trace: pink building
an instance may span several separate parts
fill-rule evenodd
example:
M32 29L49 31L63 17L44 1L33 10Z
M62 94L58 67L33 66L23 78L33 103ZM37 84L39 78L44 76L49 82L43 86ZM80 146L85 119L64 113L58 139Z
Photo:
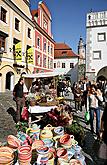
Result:
M34 47L35 53L35 62L34 73L40 72L44 72L53 71L54 52L54 41L52 37L51 26L52 21L50 12L45 3L41 1L38 4L38 8L37 10L33 10L31 11L32 15L32 18L35 25L35 49Z

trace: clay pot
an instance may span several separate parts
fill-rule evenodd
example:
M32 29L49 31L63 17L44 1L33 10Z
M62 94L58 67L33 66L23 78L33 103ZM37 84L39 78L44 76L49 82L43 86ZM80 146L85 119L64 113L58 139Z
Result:
M57 155L59 158L66 159L67 161L68 157L67 150L63 148L59 148L57 151Z
M14 156L13 149L9 148L11 147L4 146L2 147L0 147L0 165L12 165L14 160Z
M12 149L17 149L20 145L20 141L14 136L13 135L9 135L7 138L7 140L9 147L14 148Z
M61 145L70 146L72 145L72 140L69 134L64 134L64 135L60 137L60 141Z
M32 151L31 146L27 145L24 146L20 146L18 149L18 158L20 165L22 165L24 163L28 164L29 161L30 163L32 155Z

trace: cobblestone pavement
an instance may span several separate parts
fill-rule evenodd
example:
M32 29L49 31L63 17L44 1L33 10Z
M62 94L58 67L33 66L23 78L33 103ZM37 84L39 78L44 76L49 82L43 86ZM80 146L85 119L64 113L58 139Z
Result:
M12 134L14 135L16 134L15 121L14 122L15 116L15 112L16 106L14 100L13 102L12 93L8 91L5 93L0 93L0 140L1 142L5 142L8 135ZM82 147L86 160L86 164L89 165L103 165L104 161L100 159L99 160L97 155L98 149L98 140L97 142L92 134L91 134L89 125L86 125L85 121L84 120L84 116L85 110L83 107L83 111L78 113L75 112L75 115L77 115L80 121L80 124L84 127L86 135L85 137L84 144ZM74 107L74 103L72 100L71 105L73 109Z
M12 134L14 135L16 134L15 121L14 122L15 116L15 107L16 109L15 102L13 100L11 92L7 91L6 93L0 93L0 140L1 142L5 142L8 135Z

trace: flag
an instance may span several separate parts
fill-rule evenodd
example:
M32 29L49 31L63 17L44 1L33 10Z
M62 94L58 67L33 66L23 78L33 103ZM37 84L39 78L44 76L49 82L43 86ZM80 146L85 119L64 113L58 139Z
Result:
M17 42L19 43L15 44L15 60L19 62L20 61L21 63L22 59L22 47L21 42Z
M27 63L29 63L33 64L33 47L32 47L28 49L27 52Z

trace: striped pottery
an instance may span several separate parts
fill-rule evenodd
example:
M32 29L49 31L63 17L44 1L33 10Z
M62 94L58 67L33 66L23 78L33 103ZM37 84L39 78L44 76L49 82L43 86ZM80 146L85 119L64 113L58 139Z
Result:
M54 142L52 139L44 139L43 141L45 145L45 146L49 147L49 148L53 146Z
M51 130L47 130L43 129L44 130L41 130L40 134L40 138L41 140L48 139L52 139L53 138L53 134Z
M48 162L48 156L47 155L42 157L41 157L40 161L41 165L46 165Z
M69 163L71 165L75 165L73 164L78 165L82 165L80 161L76 159L71 159Z
M61 159L63 158L58 158L57 165L70 165L68 161L69 160Z
M32 150L31 146L27 145L25 146L20 146L18 149L18 158L20 165L23 165L23 162L26 162L26 164L30 163L32 155Z
M20 142L19 139L18 139L14 136L13 135L9 135L7 138L7 142L9 146L10 147L14 149L16 149L20 146Z
M7 146L2 146L4 147L0 147L0 165L12 165L14 160L14 156L13 149L11 149L11 148Z
M54 165L54 154L51 152L49 152L48 155L48 161L47 165Z
M53 130L55 128L50 124L49 124L45 126L44 129Z
M54 131L55 135L63 135L64 133L64 127L60 126L59 126L55 128L54 127Z
M68 157L67 150L63 148L58 148L57 151L57 155L58 157L63 159L68 160Z
M52 147L50 149L49 147L49 152L53 153L54 158L56 158L57 154L56 153L56 149Z
M59 140L61 145L65 148L68 148L72 146L72 140L69 134L65 134L59 138L61 139Z
M47 155L49 151L49 148L45 146L44 146L42 147L41 147L36 150L38 154L43 155Z
M39 140L35 139L32 144L32 150L37 149L41 147L43 147L44 143L42 140Z

